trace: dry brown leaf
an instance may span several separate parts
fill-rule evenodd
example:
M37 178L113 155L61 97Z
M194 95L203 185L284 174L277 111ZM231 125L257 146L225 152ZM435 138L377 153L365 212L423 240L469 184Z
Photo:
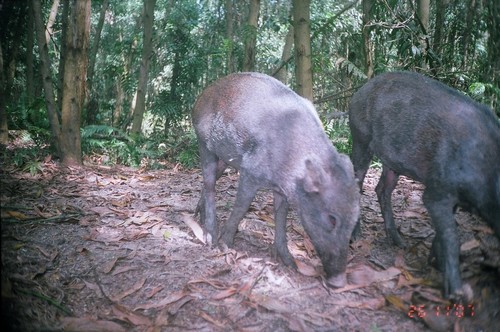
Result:
M150 309L159 308L178 301L187 296L189 295L186 291L182 290L182 291L175 292L171 294L162 300L160 301L155 301L154 303L141 305L138 306L133 309L134 311L142 309L145 310Z
M206 312L202 311L200 312L199 313L200 317L213 324L220 328L225 328L227 327L226 324L223 323L218 321L215 319L209 316Z
M480 247L480 243L478 240L474 239L471 240L466 242L461 245L460 250L462 252L470 251L471 250Z
M50 258L50 261L52 261L58 256L58 252L59 251L55 250L51 252L40 246L36 245L34 247L40 251L45 257Z
M266 213L265 213L261 211L257 211L253 213L260 219L264 221L271 226L274 226L274 221L273 217L272 217Z
M144 325L148 326L152 325L151 319L147 317L130 311L130 310L120 305L115 304L112 308L112 311L116 318L120 320L125 321L137 326L138 325Z
M388 302L394 306L399 310L406 313L408 310L408 306L403 300L403 299L397 296L393 295L387 295L385 298Z
M228 288L221 291L212 297L215 300L220 300L231 296L237 293L238 293L239 288L234 286L232 286Z
M299 260L295 260L295 264L296 262L298 272L299 272L303 275L311 277L316 277L321 275L315 268L315 267L308 264Z
M107 274L112 270L119 258L117 257L112 260L109 261L103 265L101 271L106 274Z
M24 220L29 218L24 214L20 212L9 210L5 212L9 217L12 217L19 220Z
M204 237L204 233L201 227L194 219L191 215L186 213L182 213L182 219L185 224L189 227L190 227L194 234L197 239L204 244L206 243Z
M347 276L349 282L355 285L360 285L367 286L373 283L377 282L386 281L398 276L401 272L398 268L392 267L381 271L377 271L370 267L366 265L359 265L348 271Z
M129 234L128 233L126 239L130 241L133 241L146 237L150 234L147 230L143 229L134 229L136 230L132 230Z
M193 279L195 280L190 280L187 285L201 283L206 283L210 285L215 288L220 289L224 289L228 287L223 283L218 280L214 279Z
M132 287L126 290L121 293L111 297L110 298L112 301L117 302L124 298L125 297L134 293L142 288L146 280L145 276L143 279L141 279L135 283Z
M121 208L126 207L129 205L129 201L127 200L111 200L111 204L114 206L119 207Z
M285 304L274 298L268 297L270 296L253 294L249 296L249 299L256 304L267 309L268 310L280 313L291 313L290 306Z
M103 217L107 215L114 214L113 210L112 212L108 207L100 206L102 207L96 207L90 208L90 210L100 215L100 217Z
M73 317L63 317L61 320L61 326L64 331L71 332L78 332L82 331L93 332L124 332L127 330L120 325L114 322L105 320L98 320L88 317L75 318Z
M133 266L122 266L124 267L119 267L114 270L112 274L113 276L117 275L121 273L127 272L132 270L136 270L137 268Z
M157 286L152 289L146 294L146 298L150 298L152 297L160 291L164 289L164 286Z
M84 279L83 281L85 284L85 286L94 291L99 297L103 297L103 295L100 288L97 284L85 281Z

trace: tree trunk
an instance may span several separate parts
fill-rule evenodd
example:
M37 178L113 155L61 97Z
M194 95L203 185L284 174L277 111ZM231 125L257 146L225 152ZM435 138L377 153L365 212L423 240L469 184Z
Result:
M27 6L28 10L27 15L27 26L26 33L27 31L26 60L26 81L27 105L31 105L34 100L35 96L34 81L34 62L33 58L34 38L34 20L32 8L31 0L27 0Z
M50 71L51 66L45 34L45 27L42 21L42 14L40 0L32 0L32 8L34 16L35 26L40 59L40 68L42 77L42 81L49 122L50 123L52 138L52 144L56 151L57 155L61 156L61 153L59 143L59 138L61 133L60 122L57 110L53 87L52 76Z
M233 0L225 0L226 20L226 36L228 45L227 46L226 72L228 74L234 72L235 70L233 55L234 41L234 25L233 4Z
M63 85L64 75L64 68L66 60L66 47L65 42L67 39L67 34L69 22L69 18L70 0L62 0L62 14L61 43L61 47L59 61L57 79L57 109L59 113L62 108Z
M56 19L58 9L59 5L59 0L54 0L51 9L45 30L45 36L47 44L49 44L51 37L53 33L53 26Z
M441 67L442 57L443 31L444 20L445 18L445 13L448 0L436 0L436 12L434 28L434 33L432 47L435 53L435 57L430 57L430 66L432 71L434 75L437 75L440 65Z
M500 87L500 1L487 1L486 4L488 12L487 26L489 35L488 36L487 48L488 52L489 66L485 71L485 75L483 79L484 82L491 82L493 86ZM498 94L493 93L491 106L496 112L499 117L500 115L500 110L499 108L500 104L498 98Z
M6 97L5 90L5 79L3 61L3 57L1 41L0 42L0 144L6 145L8 142L8 122L6 110L5 95Z
M466 22L465 29L463 34L462 43L462 52L463 56L462 61L462 68L466 71L468 70L468 66L470 54L471 46L475 46L474 36L474 32L475 28L474 23L474 19L477 14L477 5L478 1L474 0L470 0L469 3L468 9L466 17Z
M66 44L66 60L64 66L64 76L63 87L61 132L60 143L62 155L62 163L68 165L74 164L78 165L82 164L80 125L81 112L84 103L85 95L86 74L87 70L90 26L90 16L91 0L72 0L70 14Z
M243 71L255 71L256 39L258 28L258 22L260 7L260 0L250 0L250 6L248 19L246 27L244 34L245 34L245 53L243 67Z
M373 46L371 40L371 32L372 28L369 25L371 18L372 0L362 0L363 18L363 32L365 65L366 73L368 80L372 77L374 73L373 60Z
M420 48L422 52L422 60L421 64L422 68L428 68L426 60L427 56L427 51L429 46L428 43L429 20L430 6L430 0L418 0L417 4L418 12L418 16L423 32L420 36Z
M103 0L101 7L100 15L93 42L89 57L89 64L87 74L87 103L85 108L86 112L86 116L84 120L87 124L97 124L97 114L98 110L97 103L97 99L93 92L93 81L95 68L95 64L98 50L105 17L109 4L109 0Z
M275 76L276 78L286 85L287 85L287 73L286 62L291 58L292 54L292 50L294 39L294 32L293 25L290 25L289 28L288 32L286 36L281 58L281 61L283 64L277 72Z
M144 13L143 17L144 23L143 46L138 85L136 103L133 114L133 119L131 133L134 134L140 134L145 110L145 101L147 88L148 74L148 70L152 49L152 37L154 17L154 8L156 0L144 0Z
M312 101L313 99L313 79L311 53L310 28L310 0L292 0L294 29L295 60L296 70L297 93L302 96Z

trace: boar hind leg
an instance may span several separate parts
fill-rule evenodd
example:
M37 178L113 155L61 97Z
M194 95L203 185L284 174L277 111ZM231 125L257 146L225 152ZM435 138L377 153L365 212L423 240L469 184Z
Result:
M358 139L355 139L353 134L352 160L353 164L355 173L355 177L358 181L360 192L362 192L363 183L371 160L374 154L368 149L368 143L362 142ZM352 235L352 239L355 240L361 238L361 215L353 231Z
M287 246L286 227L287 216L288 210L289 205L285 196L275 191L274 192L274 206L275 228L275 232L274 249L278 255L285 265L296 268L296 265L293 257L290 253Z
M438 194L430 188L426 188L423 197L424 204L428 211L435 229L436 233L431 249L431 254L430 258L435 258L439 270L441 270L444 276L444 297L462 296L463 291L459 268L459 241L457 233L457 227L454 219L453 208L455 204L455 200L451 198L446 194Z
M217 172L218 158L214 153L210 152L204 143L201 141L199 147L203 179L203 186L201 200L203 200L201 207L201 222L204 226L206 231L205 236L206 243L210 245L216 245L218 238L218 227L216 218L215 197L215 185Z
M380 179L376 187L376 191L382 214L385 224L386 233L393 242L395 244L399 247L403 248L405 247L405 243L399 234L394 221L393 216L393 212L391 200L392 193L398 182L399 175L384 165Z
M234 237L238 229L239 223L244 216L248 209L259 187L255 185L254 181L248 176L246 172L240 170L239 186L237 191L236 200L232 211L222 231L221 237L225 244L231 247L234 241Z
M219 159L217 163L216 177L215 180L216 181L221 177L227 167L227 165L223 160ZM204 215L204 188L202 188L200 199L195 210L195 215L196 217L199 212L201 214L199 215Z

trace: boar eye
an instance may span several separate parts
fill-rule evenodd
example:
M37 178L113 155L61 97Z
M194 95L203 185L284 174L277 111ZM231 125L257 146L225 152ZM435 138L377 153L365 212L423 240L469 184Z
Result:
M337 218L333 215L329 215L329 220L331 225L335 228L337 223Z

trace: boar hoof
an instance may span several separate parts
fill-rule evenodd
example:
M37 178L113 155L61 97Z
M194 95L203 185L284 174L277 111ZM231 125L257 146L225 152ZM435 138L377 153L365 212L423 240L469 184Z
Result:
M327 280L328 287L329 286L335 288L340 288L345 286L347 282L345 273L343 273L338 275L329 277Z

